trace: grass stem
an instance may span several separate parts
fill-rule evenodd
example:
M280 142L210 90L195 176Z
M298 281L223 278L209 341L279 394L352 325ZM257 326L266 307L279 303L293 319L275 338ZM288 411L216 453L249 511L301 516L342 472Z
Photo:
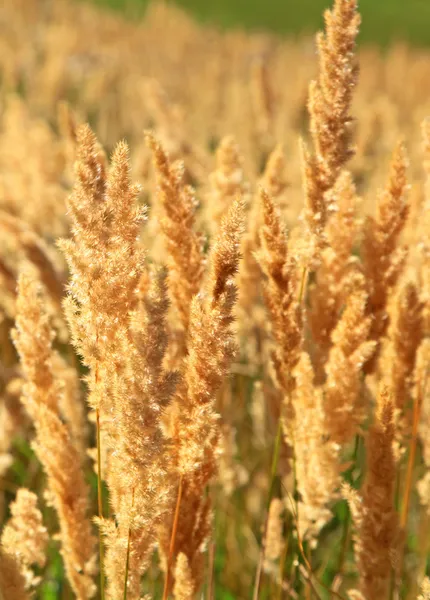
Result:
M179 519L180 508L181 504L183 488L183 475L180 476L178 489L176 506L175 511L170 542L169 551L165 581L164 586L163 596L163 600L167 600L169 593L170 581L170 577L172 566L172 562L174 554L176 537L177 530Z
M280 414L278 421L277 431L274 448L272 456L271 471L271 477L264 526L262 540L258 565L255 579L253 595L253 600L258 600L265 554L265 539L267 530L269 511L274 489L275 482L278 466L282 435L282 419Z
M131 530L131 518L130 520L128 531L127 547L126 560L125 574L124 581L124 589L123 600L127 600L128 584L129 565L130 557ZM131 509L133 512L134 504L134 490L133 488Z
M302 273L298 299L299 304L301 304L303 300L306 285L306 281L308 270L306 267L304 267Z
M420 420L422 404L425 391L426 381L421 385L417 386L418 391L414 403L413 412L412 435L410 444L406 476L405 487L402 502L400 518L400 526L402 531L406 530L408 518L413 480L413 474L415 463L418 438L418 428ZM403 571L404 560L407 540L405 535L401 544L398 577L400 581Z
M283 548L279 566L279 582L277 594L277 600L282 600L283 591L284 571L288 553L289 543L289 534L288 534Z
M101 463L101 445L100 422L100 411L98 407L96 410L96 427L97 449L97 488L98 510L98 515L101 520L103 517L103 507L102 486ZM104 550L103 537L100 527L99 530L99 550L100 572L100 588L101 600L105 600L105 585L104 562Z

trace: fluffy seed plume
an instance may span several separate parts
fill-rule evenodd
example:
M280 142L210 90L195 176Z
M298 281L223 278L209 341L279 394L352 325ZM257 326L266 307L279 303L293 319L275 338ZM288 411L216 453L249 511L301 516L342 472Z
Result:
M88 489L83 476L80 457L72 441L69 430L61 421L58 411L60 390L52 375L52 352L51 345L53 335L46 315L44 314L37 284L23 273L19 280L16 327L13 338L19 354L26 379L22 401L34 423L36 431L35 451L47 474L50 495L50 499L58 514L62 552L68 579L79 600L87 600L95 595L96 589L92 579L95 573L95 541L88 516Z
M90 389L89 402L93 409L97 409L110 398L110 371L105 369L109 361L114 364L121 364L122 358L118 352L117 332L126 329L129 314L136 302L135 291L143 270L143 254L136 241L145 212L135 203L139 188L131 184L129 178L128 149L125 143L119 143L113 155L111 167L107 176L105 162L93 133L86 124L77 129L77 159L75 165L76 182L68 203L73 237L69 240L62 240L60 246L64 253L70 269L69 293L65 303L66 315L74 344L84 363L90 370L88 384Z
M242 163L243 163L238 144L233 136L227 136L222 139L216 152L216 168L209 176L209 190L207 200L207 219L210 232L215 233L223 216L237 196L241 196L247 192L248 187L245 182Z
M16 500L10 505L11 515L2 532L1 543L4 549L15 558L19 565L26 582L26 588L34 587L39 583L40 579L36 577L31 567L35 565L44 567L46 560L46 551L49 538L47 530L42 521L42 515L37 505L37 496L25 488L20 488L17 493Z
M157 527L170 505L172 488L165 473L169 463L161 428L161 416L172 396L177 380L173 374L164 372L162 365L167 347L166 318L168 303L165 275L161 273L152 280L144 270L144 256L137 239L145 212L137 204L138 187L131 183L128 149L125 143L119 143L113 153L110 167L107 174L94 136L88 126L78 129L77 181L69 202L72 221L73 239L61 243L71 270L67 314L76 347L90 370L88 378L91 405L101 417L101 428L106 446L107 468L105 473L115 520L98 519L106 539L105 571L108 578L107 596L115 600L123 594L127 556L129 560L129 573L127 581L128 599L133 600L140 597L140 579L147 567L155 539Z
M360 287L351 293L347 305L337 325L332 334L332 345L326 366L325 401L325 431L334 443L342 447L351 442L360 431L369 412L369 407L364 401L361 387L363 365L370 359L376 348L376 342L368 339L371 327L372 319L367 313L367 293Z
M360 23L356 0L335 0L333 9L325 12L325 34L321 33L316 37L319 56L319 68L318 79L312 82L309 89L308 109L310 116L310 129L314 152L313 156L303 147L303 155L305 190L305 218L310 231L318 237L322 234L327 218L331 200L328 193L333 187L342 169L354 153L351 143L351 121L350 110L353 92L358 76L358 68L354 59L354 49Z
M416 284L412 281L405 281L401 286L394 299L388 334L388 342L383 350L381 357L380 372L391 392L395 407L403 414L403 426L411 426L412 412L410 405L413 375L417 350L421 342L423 333L422 304Z
M61 415L67 423L74 443L83 458L85 457L88 449L89 427L84 400L81 391L81 383L79 379L79 375L74 365L68 364L63 356L59 353L54 353L52 357L52 365L55 378L59 381L61 388L61 392L59 402L59 408Z
M394 428L393 417L393 403L386 388L382 388L378 401L378 412L376 422L370 429L367 444L367 471L360 497L350 490L349 497L356 530L355 548L357 556L357 565L360 578L360 591L366 599L372 600L387 597L390 583L391 572L399 539L399 528L398 517L394 505L394 497L396 474L395 461L393 453Z
M369 293L369 310L373 316L371 338L379 342L380 338L385 334L388 324L387 301L390 291L398 279L403 267L406 256L406 250L397 244L400 234L405 224L408 213L408 206L406 198L407 184L406 174L407 160L406 151L403 143L399 143L394 152L392 159L389 177L386 185L379 198L375 217L368 217L364 226L364 237L362 245L362 252L364 267L364 272ZM375 359L369 367L375 367Z
M331 344L331 334L337 323L342 309L348 296L357 283L358 260L351 255L357 232L357 224L355 216L357 199L355 187L349 171L342 171L332 191L332 195L336 205L336 210L327 225L326 230L327 244L321 252L321 262L317 270L314 284L309 288L310 300L309 322L313 340L317 347L315 352L317 364L317 376L321 377L321 372L327 359Z
M293 370L299 359L302 341L302 314L300 305L298 301L298 266L293 256L288 253L287 238L275 205L270 195L261 187L260 192L264 222L261 234L261 243L262 247L259 257L261 267L267 278L264 290L265 301L271 322L272 334L276 344L273 354L273 360L279 384L287 398L294 386Z
M303 351L294 372L296 384L293 394L294 417L292 425L294 440L295 462L297 488L300 495L298 510L300 535L304 538L309 540L312 546L316 545L316 541L321 528L329 521L332 516L330 505L338 496L338 489L340 485L340 470L338 446L326 435L326 421L325 406L321 388L316 387L314 383L314 373L309 355Z
M281 196L288 186L288 181L285 174L286 164L285 154L282 145L278 144L270 154L265 165L265 169L260 181L261 186L265 188L272 197L277 198Z
M425 577L421 585L421 592L417 599L418 600L430 600L430 579L427 577Z
M178 555L175 568L175 582L173 592L175 600L192 600L194 597L194 584L187 557L184 553L180 552Z
M205 297L194 297L191 308L190 321L189 351L184 363L182 379L178 387L175 403L175 409L171 419L171 430L175 470L181 481L182 494L176 535L175 556L182 552L187 558L195 590L199 589L202 582L204 559L203 549L211 529L211 508L209 496L205 497L205 488L217 471L217 457L220 439L219 415L215 412L215 396L229 370L230 364L236 350L232 328L234 303L236 298L236 287L234 279L238 269L241 237L244 225L244 204L238 197L222 220L219 232L210 254L209 263L210 268ZM161 530L160 538L162 547L167 557L172 527L170 523Z
M203 253L203 238L195 229L195 213L196 203L193 189L184 183L184 165L178 162L171 165L168 156L158 141L151 134L147 134L147 141L153 153L158 185L158 195L165 214L161 220L161 227L164 235L169 257L168 271L168 279L171 302L178 315L181 324L182 342L182 350L179 355L185 354L186 344L186 336L188 331L190 316L190 308L192 299L198 292L201 286L205 263Z
M194 298L191 310L191 335L192 343L184 370L184 383L180 390L182 410L188 422L188 428L182 429L185 436L181 441L179 456L179 470L185 473L193 473L200 464L206 452L205 446L215 440L211 432L218 418L213 411L215 395L228 371L235 349L235 345L231 329L233 308L236 296L236 289L234 278L238 268L240 252L240 239L243 229L244 209L242 201L238 199L234 203L223 220L221 229L210 254L210 270L206 297L202 299L198 297Z
M123 341L122 348L126 367L113 378L113 418L115 429L111 439L114 449L109 459L108 483L111 503L116 519L101 521L108 548L106 553L105 568L108 579L108 598L115 600L122 595L124 586L127 549L129 554L128 597L133 600L140 598L140 578L148 566L158 527L167 518L173 491L167 471L170 459L161 428L161 418L171 399L175 388L176 378L172 373L165 373L162 365L167 346L166 321L168 305L165 273L160 272L132 315L127 337Z
M19 246L23 251L27 259L38 271L39 277L46 289L53 304L57 311L61 311L61 304L64 292L64 288L63 275L53 260L44 240L35 233L27 224L16 217L0 211L0 228L4 230L8 234L13 235L17 241Z
M242 259L238 279L238 320L240 339L244 342L240 352L246 355L251 362L260 363L262 359L265 313L261 300L261 288L262 272L258 260L258 254L261 248L261 238L262 216L260 194L256 193L253 197L247 221L247 229L242 241ZM277 145L269 156L260 184L276 202L288 186L285 174L285 156L281 145Z
M265 542L265 559L270 562L268 563L277 561L281 556L283 546L282 515L284 511L284 503L278 498L273 498L270 504Z

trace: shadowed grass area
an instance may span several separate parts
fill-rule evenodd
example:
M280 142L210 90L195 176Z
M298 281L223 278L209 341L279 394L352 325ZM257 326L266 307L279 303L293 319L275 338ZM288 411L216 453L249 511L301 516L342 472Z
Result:
M294 34L304 31L312 32L322 27L322 12L330 3L325 0L176 0L176 3L202 20L218 24L222 27L245 27L249 29L266 29L281 34ZM430 45L430 2L426 0L361 0L360 9L363 19L361 35L362 41L386 45L393 41L400 39L416 45ZM92 0L97 3L123 10L130 14L135 15L143 11L148 4L148 0Z

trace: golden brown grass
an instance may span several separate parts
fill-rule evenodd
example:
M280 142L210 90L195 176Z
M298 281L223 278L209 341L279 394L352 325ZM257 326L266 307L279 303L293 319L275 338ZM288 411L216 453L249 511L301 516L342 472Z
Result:
M2 524L0 556L0 600L62 598L113 600L225 598L410 600L429 597L428 567L430 520L430 250L429 245L430 143L427 53L398 46L383 55L374 49L355 47L360 20L356 0L336 0L325 15L325 31L317 36L317 60L309 50L310 40L284 41L262 34L224 33L197 25L172 6L153 4L142 22L133 23L83 4L58 1L41 11L39 0L5 1L7 29L0 34L0 517Z

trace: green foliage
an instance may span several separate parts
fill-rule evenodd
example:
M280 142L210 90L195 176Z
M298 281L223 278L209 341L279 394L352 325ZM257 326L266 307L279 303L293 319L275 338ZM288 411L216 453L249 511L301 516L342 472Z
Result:
M331 4L326 0L206 0L175 0L177 4L203 21L216 23L222 27L245 27L252 30L267 29L280 34L296 34L302 32L312 32L322 28L323 23L321 13ZM361 0L360 9L363 19L361 37L362 41L386 45L393 41L400 39L416 45L430 45L430 2L424 0ZM149 0L92 0L98 4L102 4L121 10L132 16L143 12Z

